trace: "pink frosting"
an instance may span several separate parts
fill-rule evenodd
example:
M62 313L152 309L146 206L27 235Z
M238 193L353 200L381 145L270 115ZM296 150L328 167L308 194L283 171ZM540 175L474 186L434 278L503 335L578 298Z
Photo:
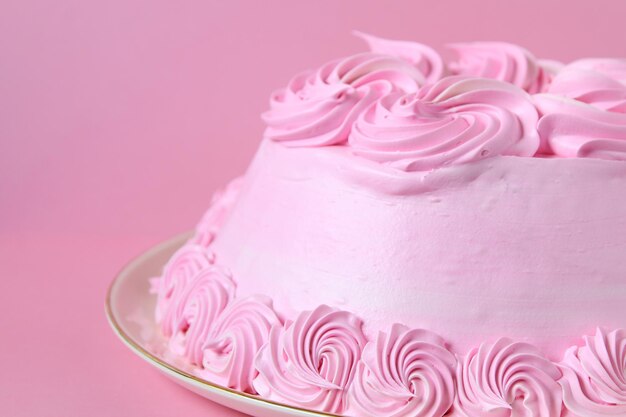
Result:
M626 416L626 330L620 329L608 333L598 328L595 337L585 337L585 345L581 347L575 346L567 350L561 365L563 376L559 382L563 389L563 400L566 407L572 414L578 417L593 417Z
M209 207L196 227L194 235L189 242L198 244L202 246L208 247L213 240L215 236L227 219L229 214L239 195L243 182L243 177L239 177L230 181L227 186L213 194Z
M573 68L582 70L586 70L602 74L621 83L621 84L626 85L626 58L586 58L584 59L580 59L568 64L568 68Z
M594 106L601 109L618 113L626 113L626 64L626 60L601 60L607 64L602 66L598 63L599 70L593 70L597 67L592 66L587 60L575 62L565 67L555 78L547 93L568 97ZM621 63L623 67L623 73L618 72ZM609 65L611 61L618 61L614 66ZM606 68L611 69L617 67L611 71Z
M153 286L152 291L157 293L156 319L161 325L161 329L166 336L171 336L183 327L184 320L181 312L173 301L178 299L184 291L186 285L198 274L202 271L207 269L214 263L214 256L212 252L201 246L194 244L187 244L181 248L173 255L165 266L162 274L160 278L153 279L152 284Z
M173 317L177 317L178 321L173 329L174 334L171 340L170 346L173 351L187 357L191 363L198 365L202 364L203 351L209 341L209 332L218 318L234 297L235 291L235 285L229 273L222 268L215 266L211 266L202 270L189 281L178 298L171 300L174 312Z
M354 314L322 305L314 310L295 314L296 320L283 325L269 298L257 295L235 298L235 285L229 272L214 262L211 249L188 243L169 261L155 289L166 294L174 281L176 285L161 324L168 323L172 330L170 345L172 349L200 366L197 373L208 381L277 401L323 411L369 416L406 416L439 417L443 416L488 417L526 416L541 417L599 417L624 415L626 402L626 330L617 330L607 334L599 329L595 338L585 337L586 346L569 348L559 368L543 356L537 347L502 339L493 344L483 344L458 362L442 338L427 330L413 329L397 324L368 342L362 331L362 321Z
M273 94L270 101L270 110L263 114L263 118L267 125L264 136L269 139L282 142L288 146L316 146L337 144L345 142L353 122L362 111L375 100L393 91L414 92L424 83L427 77L435 77L440 71L435 53L427 47L410 43L402 43L361 35L369 42L373 49L384 53L371 52L359 54L329 62L317 70L303 73L292 79L286 89L281 90ZM428 51L427 59L423 51Z
M267 342L272 326L281 326L282 321L275 312L270 299L262 296L251 296L239 299L230 305L220 316L210 331L207 342L204 346L202 364L203 370L200 374L209 380L234 389L250 393L256 393L251 384L257 373L254 364L254 359L261 347Z
M273 296L277 310L294 319L300 311L326 304L359 314L367 324L363 329L371 340L381 331L387 331L391 323L400 322L412 328L425 328L447 337L453 349L461 354L487 340L504 335L536 345L551 359L560 360L564 351L591 328L601 325L613 328L625 327L626 298L626 162L585 158L529 158L504 156L422 172L407 172L352 155L350 147L290 148L265 140L247 173L246 186L228 221L211 246L236 279L240 295L259 293Z
M626 114L614 113L598 108L593 105L565 97L549 94L542 94L534 97L537 106L543 114L538 124L538 130L542 140L542 152L555 154L562 157L590 157L614 160L626 160Z
M152 291L157 293L156 317L173 350L198 366L200 375L215 383L309 409L374 416L587 417L626 415L626 330L602 331L566 351L586 329L598 325L623 328L626 261L624 255L626 163L581 157L626 160L626 61L606 59L580 60L566 66L538 61L522 48L497 42L456 46L460 59L448 67L458 75L446 77L447 69L435 51L422 45L361 35L372 51L332 62L315 71L298 77L274 97L266 118L266 138L244 180L236 180L214 199L191 240L169 260L160 278L152 279ZM536 155L541 136L541 152L565 158L522 158ZM504 333L529 343L516 343L504 338L487 344ZM447 335L445 343L441 338L423 328ZM558 366L548 360L564 357Z
M561 390L557 381L562 376L557 366L542 356L538 349L530 344L515 342L502 337L492 345L484 344L468 353L457 369L457 396L455 404L455 411L462 416L475 417L519 417L523 416L542 417L557 417L561 415L562 404L561 399Z
M424 88L417 94L404 95L400 93L390 94L380 99L358 118L350 135L350 143L355 154L374 160L387 163L395 167L408 171L424 171L452 164L468 162L499 155L533 156L538 149L539 139L536 131L537 113L528 95L521 90L509 84L495 80L457 76L445 78L433 85Z
M346 405L346 391L354 376L356 365L366 341L361 329L362 321L351 313L322 305L314 310L300 313L294 322L284 327L276 326L272 330L268 344L262 348L255 362L260 375L254 380L254 386L261 395L267 398L311 409L334 413L344 412Z
M543 115L538 124L538 130L542 140L542 153L553 153L562 157L589 157L618 160L626 160L626 60L608 59L588 59L574 62L563 68L555 78L547 93L535 95L534 100L538 109Z
M427 83L435 82L444 76L445 70L445 66L440 54L430 47L420 43L408 41L390 40L384 39L360 32L354 31L355 35L366 41L369 47L371 52L398 57L408 62L418 69L424 77Z
M446 349L444 340L430 331L410 328L395 323L388 334L380 332L375 342L370 341L364 349L362 358L358 365L356 376L350 391L350 405L353 415L374 416L403 416L442 417L452 406L455 391L454 374L456 363L455 356Z
M514 84L530 93L536 93L545 91L551 80L555 65L551 64L546 68L527 50L517 45L503 42L472 42L468 43L457 43L448 45L458 56L457 60L449 63L450 71L454 74L491 78Z

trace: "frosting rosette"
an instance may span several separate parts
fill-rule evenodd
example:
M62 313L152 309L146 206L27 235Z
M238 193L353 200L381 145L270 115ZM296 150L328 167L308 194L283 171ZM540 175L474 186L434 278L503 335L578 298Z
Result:
M559 382L563 389L563 401L567 409L576 417L593 417L626 416L626 330L620 329L608 333L598 328L595 337L585 337L585 345L581 347L575 346L567 350L561 365L563 376Z
M262 348L256 360L256 364L259 374L253 383L258 393L267 398L311 409L334 413L344 412L346 405L346 391L353 379L356 367L366 340L361 328L362 324L361 320L351 313L322 305L314 310L300 313L294 322L272 328L268 343Z
M457 367L457 395L454 408L458 415L470 417L524 417L560 417L562 408L561 389L557 382L562 375L557 366L541 355L538 349L531 345L502 338L492 344L484 344L470 352Z
M591 59L575 61L564 68L555 78L547 93L535 95L533 99L542 116L537 127L542 140L542 153L552 153L562 157L590 157L626 161L626 60L610 59Z
M526 49L514 44L503 42L470 42L468 43L457 43L449 44L448 47L458 55L457 59L449 63L450 72L454 74L495 79L513 84L532 94L545 91L550 83L553 70L556 66L551 62L545 67Z
M354 410L353 414L366 416L441 417L449 410L453 403L455 388L454 377L456 362L455 356L448 351L442 338L435 334L426 330L408 328L395 323L388 334L380 332L375 342L369 341L365 348L349 393L350 410Z
M235 294L235 285L230 274L222 268L215 266L211 266L200 271L185 287L178 298L172 301L172 305L175 312L174 316L181 319L173 330L174 334L170 341L170 347L173 351L186 357L194 364L199 366L202 362L203 351L208 341L210 330L220 315L234 298Z
M607 111L619 113L626 113L626 59L584 59L572 63L564 67L555 78L547 93L568 97Z
M255 357L268 338L271 328L276 325L280 326L282 322L274 310L270 299L262 296L252 296L235 301L224 310L210 330L210 334L203 348L202 370L200 374L209 380L236 390L252 393L256 393L252 386L252 382L257 374L254 364Z
M151 291L157 294L157 303L155 312L157 323L160 323L162 331L165 336L169 337L173 335L176 330L180 329L183 322L181 312L177 307L175 302L180 296L189 282L191 281L202 271L209 268L214 262L214 254L203 247L195 244L186 244L174 253L163 269L163 274L158 278L151 279Z
M346 141L353 122L364 109L375 100L393 91L400 91L406 93L414 92L429 79L438 77L440 73L440 59L433 50L425 46L408 42L390 41L366 35L362 35L375 52L366 52L329 62L317 70L303 73L293 78L285 89L275 92L270 98L270 110L261 115L267 126L264 136L272 140L282 142L288 146L322 146L342 143Z
M408 171L425 171L444 166L474 161L499 155L533 156L538 149L539 139L536 129L538 115L529 95L513 85L491 79L450 76L413 94L393 93L381 98L367 109L356 121L350 134L350 143L355 154L373 160L386 163L396 168Z
M208 209L205 213L196 227L194 235L189 242L198 244L206 247L210 245L214 238L216 233L221 229L232 209L239 195L241 187L243 183L243 177L238 177L229 182L226 187L214 193Z

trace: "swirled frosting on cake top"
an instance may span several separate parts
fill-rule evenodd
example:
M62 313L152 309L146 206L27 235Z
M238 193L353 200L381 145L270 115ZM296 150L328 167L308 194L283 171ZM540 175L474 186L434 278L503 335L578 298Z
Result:
M360 113L379 98L393 92L413 93L427 81L438 78L442 71L442 64L438 54L425 45L384 40L363 34L373 51L358 54L328 62L315 71L308 71L295 76L289 83L287 87L274 93L271 98L270 110L263 114L263 118L267 125L264 137L283 142L288 146L316 146L338 144L346 141L353 122Z
M552 65L544 65L529 51L517 45L504 42L471 42L469 43L454 43L447 46L457 54L457 59L450 62L449 66L451 73L456 74L494 79L510 83L530 93L538 93L546 90L550 83L552 76Z
M338 145L352 147L355 154L404 171L423 171L495 156L587 157L626 160L626 59L583 59L564 66L556 61L540 60L523 47L505 42L478 42L449 44L456 57L446 62L434 48L415 42L388 40L356 32L366 42L371 50L336 60L294 77L287 86L272 95L269 110L262 115L266 123L265 137L291 147Z
M546 94L537 94L534 98L536 106L543 115L537 126L543 142L542 147L543 152L563 157L593 157L605 159L626 160L626 59L583 59L565 66L554 79Z
M458 76L445 78L421 89L418 93L408 94L395 93L383 97L361 114L353 126L349 139L355 154L371 159L384 162L407 171L424 171L456 163L468 162L497 155L533 156L538 149L539 139L536 129L537 112L526 93L509 84L493 80Z

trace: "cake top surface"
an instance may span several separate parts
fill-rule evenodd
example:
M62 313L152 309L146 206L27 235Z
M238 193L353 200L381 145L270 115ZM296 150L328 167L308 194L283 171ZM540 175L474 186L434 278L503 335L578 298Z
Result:
M602 58L581 59L567 64L539 59L522 47L504 42L455 43L447 46L454 57L446 61L434 48L415 42L388 40L356 32L369 46L369 51L330 61L316 69L297 74L284 88L272 93L269 110L262 115L266 125L265 138L291 148L341 147L343 152L362 160L374 161L380 168L408 172L428 172L444 167L504 156L532 158L585 158L626 161L626 59Z

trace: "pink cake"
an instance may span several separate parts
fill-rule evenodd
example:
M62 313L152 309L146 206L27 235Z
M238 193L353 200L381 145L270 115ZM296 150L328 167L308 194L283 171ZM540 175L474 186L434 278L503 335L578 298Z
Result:
M156 318L174 353L188 359L204 379L271 400L309 409L356 416L481 416L572 417L626 416L626 254L626 59L582 59L566 65L538 59L519 46L494 41L451 45L453 58L445 60L432 48L415 42L391 41L360 34L371 50L331 62L299 75L271 97L264 138L247 173L217 194L196 230L195 236L174 255L152 287L158 298Z

